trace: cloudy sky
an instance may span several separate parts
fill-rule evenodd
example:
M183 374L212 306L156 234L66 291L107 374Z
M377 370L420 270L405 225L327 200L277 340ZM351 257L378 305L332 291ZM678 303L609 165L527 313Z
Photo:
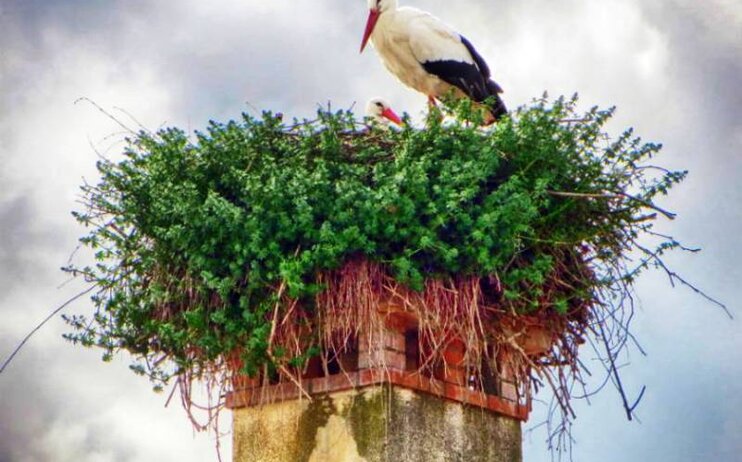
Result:
M265 108L300 117L311 116L318 104L331 101L334 107L348 107L378 94L391 100L396 109L419 116L426 100L390 78L371 49L361 56L357 52L366 15L365 0L160 0L0 0L0 358L4 358L29 329L82 286L68 282L58 268L66 263L82 231L71 218L82 177L95 180L96 149L115 157L121 146L121 128L79 97L88 97L132 126L202 128L209 119L227 120L253 108ZM742 173L742 4L737 0L516 0L408 0L414 5L431 11L464 32L488 60L511 108L523 104L547 90L551 95L581 93L583 105L618 105L615 129L633 125L644 137L665 143L661 164L690 170L690 177L661 205L680 213L677 221L661 223L662 229L703 250L699 255L676 255L668 260L690 280L729 304L739 314L741 297ZM633 327L649 356L634 352L625 358L624 380L631 394L648 387L638 412L640 422L626 422L618 396L610 390L578 407L574 461L737 461L742 453L742 361L742 328L686 288L672 289L662 274L649 274L638 286L641 305ZM148 383L128 372L126 356L104 365L98 352L73 347L60 338L67 327L57 318L36 335L0 379L0 462L75 461L215 461L212 435L194 434L177 404L164 409L165 396L152 393ZM543 428L525 435L526 461L549 461ZM71 313L90 312L90 304L82 301L67 310ZM541 412L537 411L528 427L538 423Z

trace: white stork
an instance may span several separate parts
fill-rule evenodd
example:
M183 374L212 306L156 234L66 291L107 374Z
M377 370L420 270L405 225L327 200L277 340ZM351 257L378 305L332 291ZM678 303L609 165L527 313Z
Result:
M487 125L494 122L508 111L498 94L503 92L501 87L490 78L490 70L485 61L468 40L437 18L426 12L410 7L398 7L398 0L368 0L370 11L361 46L361 53L370 39L387 69L404 84L428 96L429 104L435 104L436 99L452 91L459 97L468 97L479 104L492 97L492 103L486 106L491 114L486 121Z
M391 107L387 101L381 98L373 98L366 104L366 115L372 119L377 124L382 127L388 127L390 122L400 126L404 123L402 121L399 117L391 108Z

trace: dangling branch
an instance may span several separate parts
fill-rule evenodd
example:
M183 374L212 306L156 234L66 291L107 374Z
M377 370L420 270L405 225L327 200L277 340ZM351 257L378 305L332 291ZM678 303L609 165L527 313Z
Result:
M77 294L65 302L60 306L54 310L33 329L29 332L17 346L10 355L4 362L0 368L0 373L4 372L19 351L20 351L30 338L55 316L73 302L86 295L98 287L99 283L95 283L85 290Z
M599 337L605 347L608 363L609 361L609 370L614 379L614 383L620 396L629 421L633 420L633 412L639 403L644 394L646 386L643 386L636 400L633 405L629 405L627 396L621 380L620 375L616 366L614 353L611 348L608 338L605 332L603 322L597 324L599 331Z

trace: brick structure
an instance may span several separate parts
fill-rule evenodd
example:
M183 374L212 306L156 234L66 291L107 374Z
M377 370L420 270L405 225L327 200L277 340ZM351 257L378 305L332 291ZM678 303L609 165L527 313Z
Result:
M416 322L403 313L386 315L384 326L361 332L351 348L328 366L315 358L297 382L287 381L273 384L243 377L236 377L233 391L227 395L227 406L234 411L234 462L287 462L310 461L323 462L464 461L468 462L489 461L517 462L521 460L520 422L528 418L529 406L518 401L517 389L512 377L492 375L486 384L474 384L465 364L465 345L458 339L450 339L444 347L441 361L430 368L420 368Z

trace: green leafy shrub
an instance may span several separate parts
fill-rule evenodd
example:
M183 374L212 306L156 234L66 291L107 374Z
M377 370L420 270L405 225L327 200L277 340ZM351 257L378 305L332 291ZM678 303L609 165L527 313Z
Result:
M69 340L103 348L108 356L123 348L141 360L131 368L161 383L184 371L203 369L239 347L243 352L248 371L270 362L267 352L271 327L269 314L283 295L303 301L309 310L322 287L315 275L359 256L383 265L396 280L418 291L427 279L460 276L497 277L504 289L497 303L516 315L548 310L567 316L576 304L610 303L611 295L626 289L640 271L679 243L667 238L630 267L628 257L641 237L650 233L658 209L651 203L686 175L645 165L661 146L634 138L631 129L611 141L603 129L614 111L594 109L576 116L575 99L551 101L539 100L486 130L478 128L477 115L463 102L452 118L430 117L424 130L408 127L399 131L364 129L350 112L319 112L317 120L287 125L270 113L224 124L214 123L193 138L173 127L154 134L143 132L131 139L122 162L99 161L100 182L82 187L87 208L74 216L90 230L81 243L95 250L96 263L66 268L98 286L93 319L73 315L67 318L75 330Z

